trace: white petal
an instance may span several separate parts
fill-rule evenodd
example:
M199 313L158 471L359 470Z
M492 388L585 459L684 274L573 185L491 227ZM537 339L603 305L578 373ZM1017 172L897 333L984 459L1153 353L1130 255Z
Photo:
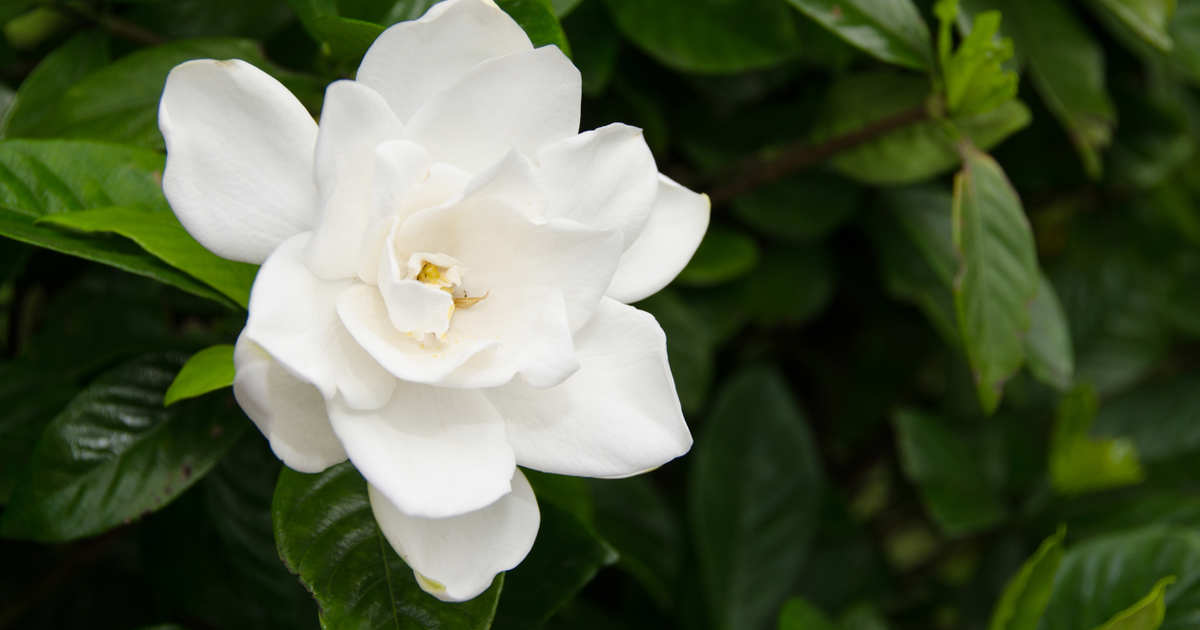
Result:
M669 284L689 262L707 229L710 215L710 202L707 195L695 193L660 174L658 194L650 215L639 236L622 255L618 269L607 292L608 296L626 303L636 302L657 292Z
M376 214L373 186L375 178L376 147L386 141L399 138L400 124L382 97L368 87L352 81L337 81L327 88L316 147L316 178L323 203L321 217L307 251L309 267L319 276L332 279L352 277L357 270L360 256L360 247L370 223Z
M430 285L411 279L394 280L381 278L379 289L387 309L390 322L400 332L421 335L428 333L440 336L444 335L448 330L454 310L453 298L449 293Z
M510 478L515 465L512 451L505 439L503 421L481 392L474 390L455 390L401 382L388 405L373 411L355 411L336 399L328 405L333 428L355 466L365 478L405 514L430 518L444 518L476 510L492 503L511 491Z
M545 144L576 135L579 125L581 90L580 73L557 47L547 46L536 50L517 53L483 62L466 74L458 83L433 97L412 116L405 130L406 137L428 148L436 160L452 164L470 172L477 172L494 163L514 148L530 156Z
M607 297L589 324L576 335L577 355L581 363L579 371L555 388L539 389L517 382L486 392L490 399L506 420L508 437L520 465L557 474L610 478L627 476L652 469L687 452L693 442L683 417L667 360L665 336L653 316Z
M538 154L539 181L548 198L548 215L568 218L593 227L618 230L624 235L626 245L631 244L644 226L658 191L658 169L640 129L617 123L542 147Z
M267 74L242 60L194 60L176 66L168 75L159 109L159 125L166 142L168 156L163 176L164 194L187 231L210 251L232 260L261 263L283 240L313 227L318 205L316 188L313 181L313 152L318 128L306 110L287 89Z
M258 344L296 375L314 385L328 401L339 392L351 406L368 409L380 407L389 400L396 380L355 342L342 325L336 313L337 297L357 283L348 280L330 281L319 279L303 264L302 255L309 241L309 234L305 233L288 240L273 253L258 273L251 294L247 324L243 335Z
M236 374L233 385L233 392L240 406L268 440L273 451L288 467L301 472L315 473L346 460L347 456L340 442L334 434L321 395L315 388L292 375L263 350L244 336L240 336L235 347L234 359Z
M511 478L512 492L485 508L462 515L441 519L426 519L403 514L374 487L369 487L369 499L377 521L386 539L412 569L423 589L444 601L465 601L476 597L490 586L497 573L516 567L526 556L533 546L540 523L540 516L533 490L518 469Z
M431 251L447 254L462 262L466 270L463 287L471 295L498 295L505 290L537 288L560 291L564 298L570 327L575 331L587 321L610 283L613 271L621 255L621 235L617 232L595 229L566 219L534 220L526 212L514 208L495 197L470 196L455 204L414 214L398 228L393 238L394 245L403 252Z
M533 48L522 29L505 13L493 4L474 0L448 0L434 6L420 20L397 23L382 33L369 48L358 70L357 80L371 86L385 97L398 117L405 121L434 95L453 85L472 68L489 59Z
M344 292L338 299L337 312L345 327L358 345L396 378L415 383L446 385L451 376L474 356L498 344L495 339L454 340L445 344L399 331L391 321L386 305L376 288L365 285L358 285ZM463 387L478 387L499 384L488 381L459 383Z
M432 164L428 152L418 145L407 141L390 141L376 148L375 178L373 186L375 196L374 213L361 245L358 276L364 283L375 284L385 241L394 225L416 211L435 206L460 196L469 179L469 175L454 167L443 164Z

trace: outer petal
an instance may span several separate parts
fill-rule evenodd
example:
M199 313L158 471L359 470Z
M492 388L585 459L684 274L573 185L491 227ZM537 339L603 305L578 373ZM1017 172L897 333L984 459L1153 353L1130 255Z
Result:
M579 124L581 92L581 78L578 70L557 47L549 46L517 53L483 62L464 75L458 83L434 96L411 117L405 130L406 137L428 148L436 160L450 163L470 172L478 172L494 163L513 148L532 156L540 146L577 134Z
M336 312L337 297L356 283L349 281L324 281L312 274L302 261L302 254L309 242L309 233L288 240L276 250L259 271L251 294L247 324L243 336L258 344L296 375L315 386L327 400L339 392L347 403L358 408L378 408L390 399L395 379L366 353L353 339L341 324Z
M428 519L404 515L375 487L369 485L369 497L375 516L386 539L412 569L423 589L444 601L464 601L474 598L490 586L496 574L515 567L523 560L533 546L540 522L540 515L533 491L521 472L517 469L511 478L512 491L494 503L480 510L444 519Z
M658 195L648 220L640 235L622 255L618 269L606 294L624 303L636 302L657 292L669 284L687 264L701 241L708 225L710 214L710 202L707 195L695 193L660 174Z
M283 240L313 227L318 205L312 174L317 127L308 113L289 91L263 71L243 61L195 60L178 65L168 74L159 110L159 125L166 142L168 156L163 177L164 193L185 228L205 247L224 258L260 264Z
M598 477L622 477L652 469L687 452L693 442L683 418L667 359L665 336L653 316L607 297L589 324L575 336L581 369L559 386L541 390L517 382L486 392L489 398L506 420L508 437L520 465L557 474Z
M316 176L323 203L322 215L308 249L309 265L318 276L329 278L350 278L357 272L361 243L376 212L373 186L376 166L376 147L385 141L399 138L400 123L381 96L368 87L352 81L337 81L327 88L316 147ZM417 163L413 168L420 177L426 168Z
M571 219L592 227L617 230L623 234L626 247L634 241L646 222L658 191L658 169L640 129L617 123L542 147L537 156L540 166L538 180L547 197L547 215Z
M288 467L301 472L312 473L319 472L346 459L346 453L332 430L322 397L314 387L296 378L275 361L260 347L242 336L237 341L234 357L236 375L233 385L234 394L239 404L268 440L273 451Z
M375 411L356 411L334 399L328 406L334 430L355 466L371 484L402 512L412 516L443 518L477 510L492 503L511 491L510 478L515 465L512 451L505 440L503 420L479 391L447 389L401 382L388 405Z
M489 59L532 49L529 39L518 25L505 13L492 3L475 0L447 0L431 8L420 20L397 23L379 36L368 50L358 70L357 80L372 87L385 97L398 117L406 121L417 109L434 95L454 84L473 67Z

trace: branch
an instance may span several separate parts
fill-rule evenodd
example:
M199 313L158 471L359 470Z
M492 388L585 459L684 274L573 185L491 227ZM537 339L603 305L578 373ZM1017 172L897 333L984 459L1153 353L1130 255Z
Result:
M805 168L821 162L838 153L847 150L896 130L928 119L930 115L927 106L923 104L876 121L845 135L834 137L817 144L802 142L791 145L768 158L752 157L744 161L733 169L734 173L727 183L711 190L708 195L714 205L725 203L760 186L782 179Z

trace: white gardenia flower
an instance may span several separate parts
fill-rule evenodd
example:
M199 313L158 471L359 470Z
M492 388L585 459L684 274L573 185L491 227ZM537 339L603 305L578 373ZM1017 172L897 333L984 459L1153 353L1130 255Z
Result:
M686 265L708 225L709 201L660 175L639 129L617 124L578 134L581 82L577 68L554 46L534 49L520 26L488 0L446 0L420 19L391 26L369 48L355 79L330 84L318 126L292 94L267 74L240 60L186 62L169 73L158 116L168 154L162 185L182 225L204 246L225 258L263 264L252 290L247 324L236 345L234 395L283 461L297 471L316 472L349 459L368 481L372 508L386 538L416 573L423 588L443 600L467 600L486 590L497 573L517 566L531 548L540 520L533 493L518 466L564 475L616 478L650 470L686 452L691 445L666 358L664 334L653 317L628 305L661 290Z

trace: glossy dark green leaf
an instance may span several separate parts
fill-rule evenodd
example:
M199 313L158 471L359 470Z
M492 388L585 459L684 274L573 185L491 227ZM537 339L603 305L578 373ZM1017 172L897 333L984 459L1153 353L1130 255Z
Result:
M1056 415L1053 435L1050 448L1050 473L1052 486L1059 492L1069 494L1100 490L1140 483L1145 475L1135 443L1126 437L1102 438L1092 437L1090 431L1096 416L1098 403L1095 390L1085 385L1077 387L1063 397Z
M167 264L133 244L115 237L78 235L38 222L49 215L113 206L137 207L148 211L170 213L159 184L163 162L162 155L148 150L87 141L47 140L9 140L0 142L0 235L31 244L107 264L172 285L194 294L231 304L229 299L193 277Z
M531 552L518 566L505 575L505 586L492 628L496 630L522 630L539 627L591 580L600 569L616 561L617 553L574 515L550 502L542 501L539 494L541 518L538 534Z
M885 62L920 70L933 68L933 48L929 30L916 6L909 0L787 0L808 17L859 49Z
M719 629L758 628L774 618L799 574L818 522L824 482L815 448L804 417L792 399L789 387L777 370L765 367L744 368L728 382L694 448L689 494L691 520L712 627Z
M1140 529L1098 538L1073 546L1064 556L1040 630L1092 630L1101 628L1115 616L1142 601L1164 578L1175 576L1176 582L1166 588L1164 600L1167 612L1161 630L1182 630L1193 627L1200 612L1200 535L1193 530L1149 526Z
M989 630L1036 630L1049 601L1063 555L1063 541L1067 530L1061 528L1057 533L1046 539L1007 584L992 614Z
M1109 143L1116 120L1116 114L1105 84L1105 55L1100 45L1072 12L1067 4L1040 0L988 0L987 6L999 10L1004 18L1003 31L1014 39L1019 57L1027 62L1033 82L1047 107L1065 127L1080 154L1087 172L1094 178L1099 178L1102 163L1100 153Z
M758 248L754 240L742 232L718 226L714 226L708 230L696 252L676 280L679 284L691 286L711 286L724 283L738 278L750 272L758 262L759 254Z
M569 56L573 53L550 0L497 0L498 5L516 21L526 33L535 47L554 45Z
M110 56L108 36L99 30L90 30L76 35L44 58L22 83L8 112L0 126L0 137L23 137L36 134L39 129L45 127L47 118L52 116L59 101L70 88L89 74L107 64Z
M366 20L343 17L340 12L337 0L287 0L289 5L295 12L313 38L323 45L328 53L337 59L356 64L369 47L384 29L378 24Z
M1037 293L1030 307L1030 328L1025 340L1025 350L1029 371L1041 381L1059 389L1067 389L1072 385L1074 374L1074 355L1067 319L1053 286L1044 274L1039 274Z
M13 489L26 468L32 452L45 427L71 399L78 390L71 382L53 371L42 369L30 362L22 361L11 361L0 365L0 408L5 410L0 416L0 504L7 503Z
M375 520L368 501L366 483L350 463L346 462L317 474L303 474L284 468L275 491L272 509L276 543L281 558L314 595L320 607L322 627L326 630L361 628L404 630L485 630L492 625L503 582L503 575L497 577L492 587L468 603L444 603L421 591L412 572L386 541Z
M626 37L663 64L682 71L712 73L727 73L771 66L781 63L797 54L801 43L791 9L779 0L744 0L734 3L723 0L606 0L617 26Z
M959 536L989 528L1005 518L1006 508L1002 500L989 483L975 449L942 420L915 410L903 410L896 413L893 420L901 464L906 475L918 488L928 512L948 536Z
M271 519L271 500L281 464L258 431L248 430L200 485L148 520L138 530L139 550L161 608L171 611L174 618L188 619L194 626L238 630L315 630L319 625L316 604L300 582L287 570L276 552Z
M258 44L249 40L229 38L212 38L177 41L137 51L89 74L71 85L36 126L26 128L22 135L26 137L52 137L93 139L146 147L160 150L165 146L158 127L158 106L167 74L173 67L187 60L205 58L228 59L232 58L243 59L275 75L293 88L309 93L300 95L311 101L311 92L319 89L313 81L282 70L267 62Z
M848 181L825 174L802 174L763 186L735 199L733 205L737 216L765 236L800 243L805 243L824 238L850 218L857 209L863 198L861 189Z
M651 481L644 476L618 480L596 480L591 482L596 512L596 528L603 538L618 551L618 566L634 576L663 610L669 610L683 565L684 543L681 519L671 509Z
M1005 382L1019 369L1025 358L1025 339L1030 326L1030 306L1037 294L1038 268L1033 234L1020 200L999 165L991 157L967 146L964 150L964 169L956 176L953 216L954 244L961 260L954 287L956 311L963 342L984 411L991 414L998 406Z
M639 303L637 307L654 315L666 334L668 359L681 403L685 411L694 412L702 408L709 395L714 374L715 342L702 317L672 290L665 290Z
M90 233L109 232L129 238L149 253L204 282L243 307L247 306L251 289L258 266L223 259L204 248L185 230L173 213L146 211L129 207L107 207L47 215L40 223Z
M229 396L213 396L164 410L161 398L183 361L176 355L150 355L107 372L77 395L46 427L0 521L0 535L43 541L63 541L94 535L141 517L164 506L206 474L249 425Z
M164 405L169 406L179 401L200 396L232 385L235 374L233 359L234 346L230 345L218 345L201 351L189 358L170 385L164 396Z
M787 248L771 249L764 253L754 273L744 281L745 288L741 295L745 302L744 307L751 320L762 326L800 325L818 315L832 299L835 282L833 264L826 249L817 245L801 248Z
M960 163L956 137L943 122L923 120L911 122L878 137L838 153L830 160L830 164L839 172L853 179L870 184L893 185L916 182L950 170ZM818 143L859 131L872 124L923 108L930 91L928 81L912 75L886 72L870 72L846 76L835 82L826 95L822 111L816 120L813 141ZM954 119L954 126L981 148L990 148L1029 123L1030 114L1023 104L1014 100L992 110Z
M1176 0L1090 0L1089 4L1096 10L1114 18L1124 25L1144 41L1163 52L1170 52L1174 45L1168 32L1168 25L1175 10Z
M620 36L607 11L602 2L593 1L582 5L578 11L574 11L562 23L572 47L573 61L582 75L583 93L588 96L597 96L605 92L613 77L621 44Z

